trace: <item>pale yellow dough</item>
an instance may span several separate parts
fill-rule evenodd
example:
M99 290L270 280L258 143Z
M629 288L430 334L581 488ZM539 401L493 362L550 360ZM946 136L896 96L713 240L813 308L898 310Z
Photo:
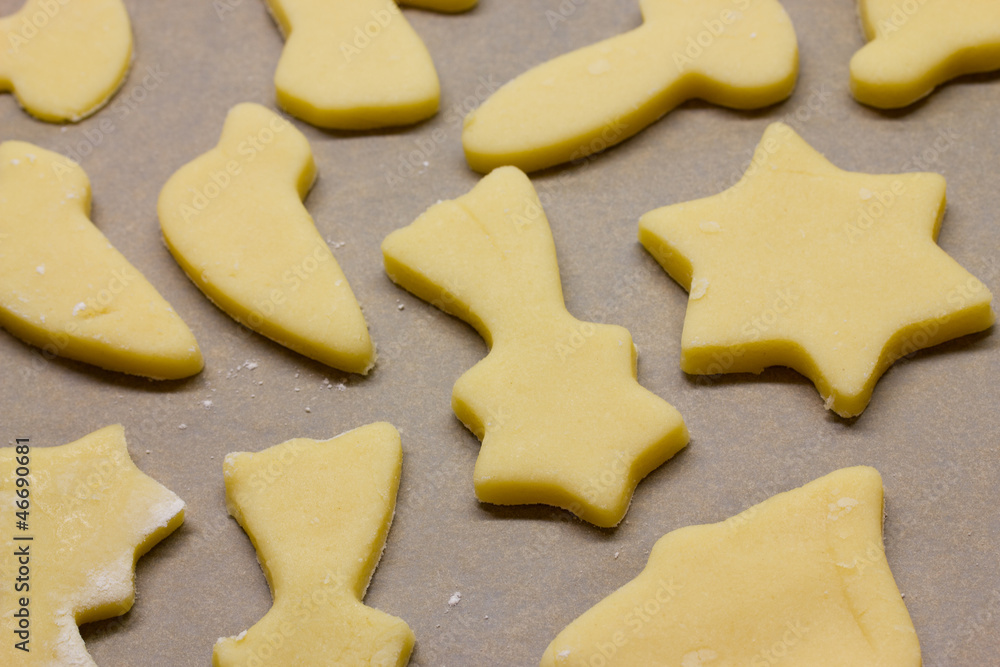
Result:
M994 321L989 290L935 244L945 207L945 179L933 173L878 175L841 171L801 139L789 126L777 122L767 129L743 178L733 188L713 197L669 206L644 215L639 225L639 240L678 283L690 292L682 337L681 367L687 373L709 375L732 372L759 372L769 366L788 366L811 378L831 410L844 417L858 416L869 403L876 381L897 358L951 339L988 329Z
M669 533L655 544L643 573L575 620L553 640L541 661L541 667L646 667L657 665L684 667L772 667L779 664L815 667L919 667L921 660L918 639L887 562L882 541L883 495L880 475L871 467L841 469L793 491L779 494L721 523L687 527Z
M132 57L132 35L130 22L123 0L28 0L18 12L0 20L0 91L13 91L21 105L32 115L49 122L78 121L96 112L114 95L126 78Z
M491 346L490 354L455 383L452 404L456 414L483 442L474 475L476 496L482 501L502 505L541 503L565 508L597 526L615 526L623 519L638 481L685 446L689 437L682 418L672 406L639 385L636 379L636 350L629 332L623 327L579 321L568 313L564 304L553 238L538 197L526 175L514 168L502 168L485 177L468 195L435 205L408 227L394 232L382 242L387 272L393 281L428 302L470 323Z
M123 428L114 424L72 443L55 447L31 447L26 465L16 447L0 448L0 505L13 522L19 490L28 489L27 531L14 530L12 523L4 532L0 569L7 580L0 604L4 641L0 643L0 664L57 667L93 665L77 626L127 613L135 600L134 571L136 560L183 523L184 503L174 494L140 471L129 458ZM14 646L24 638L13 633L22 601L27 601L29 623L27 653ZM17 471L22 465L30 470L27 486L19 486ZM18 591L13 589L18 572L27 577L27 590ZM29 555L14 555L18 550L27 548ZM12 537L31 537L31 540L16 540ZM27 576L18 568L27 566Z
M62 156L25 142L9 141L0 145L0 324L17 337L42 349L46 356L59 355L112 370L159 379L178 379L198 373L204 365L196 340L183 321L138 270L119 253L89 219L92 193L87 175L79 165Z
M275 75L278 103L289 113L318 127L352 130L411 124L433 116L438 108L440 93L439 81L430 55L393 0L267 0L268 7L286 38L287 42ZM464 11L476 4L476 0L414 0L406 4L448 12Z
M557 58L526 72L504 86L466 118L462 141L470 167L484 173L503 165L514 165L528 172L580 159L631 137L686 100L697 98L736 109L758 108L776 103L791 95L798 73L797 39L791 21L777 0L640 0L645 24L632 31Z
M859 13L868 44L854 55L850 65L852 90L857 100L868 105L881 108L904 107L928 95L939 85L958 76L1000 69L1000 3L995 0L859 0Z
M362 312L344 275L302 202L315 180L316 170L308 140L289 122L259 104L239 104L229 112L218 146L178 170L163 188L157 207L166 246L191 279L211 300L239 322L289 348L328 365L351 372L366 373L374 365L375 353Z
M402 452L398 431L388 423L373 423L327 441L294 439L256 454L244 453L229 454L224 463L227 507L252 540L275 602L263 619L237 638L220 639L214 648L214 667L234 667L254 664L279 666L400 667L406 665L415 640L412 631L402 620L368 607L361 602L382 553L393 516L401 470Z

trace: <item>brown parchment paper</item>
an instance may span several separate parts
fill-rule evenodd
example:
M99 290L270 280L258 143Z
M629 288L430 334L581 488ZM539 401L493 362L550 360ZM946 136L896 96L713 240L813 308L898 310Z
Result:
M395 287L384 274L379 242L439 199L460 196L478 180L465 166L460 143L461 116L494 88L536 63L637 26L641 20L636 0L488 0L462 16L405 10L435 59L443 86L442 113L420 126L378 133L330 134L296 122L311 141L321 176L306 203L352 284L380 351L378 366L367 379L336 372L242 329L191 285L162 244L155 211L159 189L176 169L216 144L227 109L244 100L274 106L272 79L283 41L259 0L126 0L137 40L132 75L108 108L79 125L60 127L31 120L9 95L0 96L0 138L25 140L78 157L93 183L95 224L159 289L194 330L207 360L205 372L185 382L152 383L61 360L51 361L4 332L0 336L0 432L5 443L28 436L36 446L63 444L111 423L123 422L137 465L187 501L187 522L138 563L138 603L124 618L83 627L88 648L99 665L209 665L214 640L247 629L269 609L270 595L249 540L225 511L221 461L228 451L258 451L295 436L326 438L375 420L389 420L403 433L404 469L395 521L366 603L407 620L418 638L412 666L533 665L562 627L641 571L654 540L683 525L720 521L757 502L847 465L873 464L885 477L887 556L921 639L925 665L995 665L1000 658L1000 515L995 498L1000 471L1000 337L989 334L968 337L900 361L880 381L869 409L853 424L833 417L808 381L785 369L703 383L679 371L679 347L686 295L636 243L638 217L653 208L716 193L737 179L767 124L783 118L842 169L882 173L931 169L947 176L950 202L940 237L942 248L1000 294L999 77L967 77L904 112L882 113L855 104L848 90L848 61L863 41L852 1L784 0L800 39L802 73L795 96L780 106L746 114L692 102L592 162L535 176L555 237L568 307L578 318L626 325L639 347L639 381L680 409L692 432L691 446L640 483L625 524L605 532L546 507L498 508L476 503L471 475L479 443L450 412L451 384L487 352L475 331ZM18 9L21 0L0 0L4 15Z

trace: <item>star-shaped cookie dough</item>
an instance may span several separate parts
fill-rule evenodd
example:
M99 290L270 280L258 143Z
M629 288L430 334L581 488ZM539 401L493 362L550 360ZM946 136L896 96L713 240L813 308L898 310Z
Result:
M958 76L1000 69L1000 3L995 0L906 0L859 0L859 12L868 44L854 55L850 65L852 89L857 100L868 105L881 108L897 108L906 106L928 95L939 85Z
M681 368L687 373L712 375L729 372L758 372L774 364L791 367L811 378L831 410L844 417L858 416L868 404L877 378L899 357L957 337L987 329L994 323L989 290L943 251L935 242L945 207L945 180L935 173L875 175L841 171L801 139L789 126L777 122L767 129L746 174L734 187L716 196L659 209L642 216L639 239L676 281L691 292L683 331Z
M4 640L0 645L0 665L95 667L77 626L126 614L135 602L135 566L138 559L183 523L185 506L181 499L137 468L129 455L122 426L114 425L98 430L68 445L32 448L33 443L18 439L15 446L0 449L0 503L10 516L6 536L0 540L0 571L7 580L0 602Z

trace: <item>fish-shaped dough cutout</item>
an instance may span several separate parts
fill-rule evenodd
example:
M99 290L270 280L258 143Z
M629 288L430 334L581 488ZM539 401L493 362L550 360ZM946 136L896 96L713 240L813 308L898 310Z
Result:
M287 42L275 74L278 104L292 115L318 127L347 130L360 130L412 124L433 116L439 105L440 85L432 59L425 46L393 0L267 0L267 4ZM446 12L465 11L475 5L477 0L414 0L405 4Z
M880 474L869 466L841 469L795 490L775 496L721 523L685 527L667 534L656 543L641 574L579 617L557 636L542 657L541 667L627 667L663 665L718 667L792 665L815 667L920 667L921 657L918 637L888 565L882 541L883 492Z
M528 178L514 167L497 169L462 197L434 205L412 224L389 235L382 244L386 270L392 281L423 299L471 324L491 347L489 354L455 382L451 404L456 415L483 443L474 471L475 494L480 501L505 505L541 503L561 507L600 527L616 526L625 516L638 482L688 444L688 431L677 409L637 383L637 352L630 333L624 327L580 321L566 311L553 238L538 196Z
M0 566L11 588L0 597L0 622L5 640L0 643L0 664L34 666L94 666L77 626L126 614L135 602L135 565L138 559L182 524L185 504L173 493L140 471L129 457L123 427L114 424L69 444L52 447L32 447L36 443L17 441L16 446L0 449L0 504L12 519L17 511L18 524L3 532Z
M197 374L203 367L203 358L193 334L169 304L143 276L90 221L91 189L87 175L79 165L60 155L25 142L9 141L0 144L0 326L24 341L41 348L47 356L56 355L92 364L111 370L158 379L178 379Z
M224 462L227 507L252 540L275 601L261 621L237 637L220 639L214 650L214 667L241 667L266 654L265 664L304 667L335 665L346 667L404 667L414 644L414 634L404 621L364 605L361 601L382 554L393 517L402 464L402 451L398 431L385 422L367 425L326 441L296 438L258 453L229 453ZM285 637L287 641L275 642L274 637Z
M248 103L235 106L228 114L218 146L178 170L161 190L158 208L164 239L175 259L207 297L240 323L293 350L337 369L364 374L374 365L375 352L362 313L345 276L302 202L316 178L316 168L308 141L291 123L262 106Z
M775 104L792 94L798 74L797 38L791 22L778 0L640 0L644 24L631 31L556 58L534 68L504 85L466 118L462 137L467 161L473 169L482 173L510 164L528 172L586 158L636 134L688 99L700 99L729 108L752 109Z
M124 83L131 63L133 41L130 21L123 0L27 0L21 10L0 20L0 91L12 91L21 105L36 118L51 122L78 121L98 111Z

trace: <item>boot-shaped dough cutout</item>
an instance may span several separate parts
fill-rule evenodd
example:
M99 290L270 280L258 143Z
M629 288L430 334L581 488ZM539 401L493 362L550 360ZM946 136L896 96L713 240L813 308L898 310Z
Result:
M178 263L208 298L239 322L269 338L312 359L349 372L366 373L374 364L375 353L362 312L344 275L302 202L315 180L316 170L308 140L291 123L258 104L239 104L229 112L218 146L176 171L161 192L158 209L165 242Z
M25 142L9 141L0 145L0 325L22 340L41 348L46 356L62 356L116 371L158 379L178 379L197 374L203 367L203 358L193 334L163 297L90 221L91 187L84 169L69 159Z

